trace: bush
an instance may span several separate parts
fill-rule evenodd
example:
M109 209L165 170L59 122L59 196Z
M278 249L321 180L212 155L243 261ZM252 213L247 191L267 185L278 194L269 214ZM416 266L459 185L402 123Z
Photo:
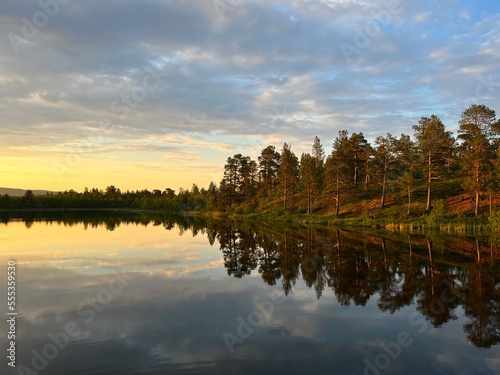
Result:
M491 213L488 218L488 223L490 227L493 232L499 232L500 230L500 211L495 211Z
M446 210L446 205L444 201L442 200L437 200L432 208L431 212L425 217L426 224L430 227L437 227L442 223L445 218L447 213Z

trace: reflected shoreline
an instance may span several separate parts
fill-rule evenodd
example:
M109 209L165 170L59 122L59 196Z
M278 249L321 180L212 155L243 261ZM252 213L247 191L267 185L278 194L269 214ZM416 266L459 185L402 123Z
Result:
M358 232L347 229L313 226L215 220L196 217L157 215L135 213L89 211L85 212L54 212L28 215L21 218L13 219L3 216L2 223L8 227L10 221L23 221L27 229L35 225L56 225L72 226L81 225L86 229L105 227L110 232L127 225L162 226L167 230L178 230L180 235L189 231L193 235L205 235L211 246L218 244L227 274L238 279L257 273L267 285L281 285L286 296L292 293L297 280L303 279L307 287L313 289L319 300L326 288L332 289L339 303L344 306L365 306L370 299L376 298L379 311L392 313L412 304L435 328L457 319L457 309L461 308L469 320L463 328L469 342L477 347L489 348L500 343L500 254L496 236L458 237L438 233L406 234L381 231Z

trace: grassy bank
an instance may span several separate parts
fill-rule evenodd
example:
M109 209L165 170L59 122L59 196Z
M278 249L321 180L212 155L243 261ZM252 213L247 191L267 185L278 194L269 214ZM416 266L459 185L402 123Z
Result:
M211 218L267 221L285 223L298 223L360 228L387 229L393 231L420 232L435 230L453 233L473 233L500 232L500 200L496 196L490 201L484 198L481 202L481 216L474 217L474 202L471 196L463 191L461 187L463 181L462 177L445 181L436 181L434 185L435 189L432 198L432 210L426 211L427 188L424 184L419 185L412 194L412 202L408 210L407 196L396 191L388 191L384 208L380 208L380 195L377 189L365 191L361 190L345 196L340 207L340 213L337 217L333 211L332 201L320 200L316 202L313 214L306 214L303 203L299 199L296 203L297 208L291 212L286 212L280 209L282 205L280 199L269 201L265 204L261 202L258 207L242 205L226 211L219 211L201 210L192 212L188 214Z
M288 224L308 224L357 228L385 229L393 231L418 232L437 230L445 232L470 233L500 232L500 212L496 211L492 214L479 217L469 217L462 215L451 215L444 212L442 206L438 205L429 213L416 217L399 218L388 215L372 215L368 212L364 212L359 215L353 214L336 216L329 213L319 213L311 214L283 212L243 212L236 210L232 212L201 210L194 211L172 212L164 210L133 209L125 208L77 208L63 209L59 208L47 209L0 209L0 216L5 219L9 217L19 217L48 213L58 214L71 213L90 213L141 214L166 215L202 217L207 219L240 221L240 220Z
M402 219L396 219L388 217L380 217L376 218L368 215L352 216L343 216L337 217L330 214L311 214L311 215L296 213L244 213L209 211L185 212L189 216L196 216L214 219L247 220L252 221L286 223L309 224L333 226L357 228L385 229L393 231L409 232L442 231L442 232L470 234L491 232L496 233L500 232L500 214L496 213L489 216L479 218L447 215L440 216L435 212L421 217Z

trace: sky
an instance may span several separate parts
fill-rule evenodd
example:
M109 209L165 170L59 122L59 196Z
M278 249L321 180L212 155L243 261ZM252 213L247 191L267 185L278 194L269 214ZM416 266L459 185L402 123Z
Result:
M278 149L287 141L297 155L310 151L314 136L319 136L328 154L339 129L363 133L368 140L384 134L413 134L412 127L423 116L438 115L450 130L456 131L461 112L475 102L500 112L500 3L496 0L469 1L461 0L293 0L280 2L269 0L1 0L0 11L0 187L59 190L114 186L125 190L191 187L192 183L207 187L210 181L219 183L226 158L238 153L256 158L262 149L271 144Z

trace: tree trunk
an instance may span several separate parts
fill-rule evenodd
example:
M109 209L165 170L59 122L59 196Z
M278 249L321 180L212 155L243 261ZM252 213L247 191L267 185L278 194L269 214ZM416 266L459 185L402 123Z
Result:
M366 161L365 168L365 178L364 189L367 190L367 186L370 178L369 176L369 172L368 167L369 167L368 156Z
M387 177L386 173L387 169L387 163L385 163L384 168L383 180L382 189L382 194L380 207L381 209L384 208L386 195L386 187Z
M428 185L427 198L426 211L429 211L431 208L431 191L432 171L432 159L430 154L429 153L428 160L428 166L427 187Z
M407 185L408 193L408 200L407 213L408 217L410 215L411 201L411 188L409 184Z
M435 295L434 282L434 270L433 265L432 246L432 242L427 239L426 239L428 250L430 267L431 283L431 289L433 297Z
M335 246L340 253L341 244L340 237L340 233L339 229L336 229L336 244Z
M285 179L284 194L284 201L283 205L284 211L286 211L287 201L287 192L288 194L287 188L287 184Z
M474 168L475 182L476 183L475 190L475 216L477 217L479 214L480 196L479 196L481 184L480 186L480 167L479 163L476 163Z
M408 233L408 242L409 246L410 258L410 265L412 261L412 244L411 237Z
M339 215L340 197L340 179L338 170L337 169L336 182L336 211L335 215L337 216Z
M475 193L475 216L477 217L479 214L479 193L477 190Z
M357 186L358 182L358 164L357 155L355 155L354 174L353 181L355 186Z
M387 259L386 250L386 243L384 238L381 239L382 243L382 246L384 261L385 270L387 271L388 269Z
M311 198L312 193L310 188L308 188L308 202L307 213L310 214L311 214L311 206L312 206L311 202L312 196Z
M339 195L337 191L336 197L336 201L335 216L338 216L339 214L339 208L340 204L339 199Z
M426 239L428 249L429 261L432 267L433 262L432 251L432 244L430 240Z

